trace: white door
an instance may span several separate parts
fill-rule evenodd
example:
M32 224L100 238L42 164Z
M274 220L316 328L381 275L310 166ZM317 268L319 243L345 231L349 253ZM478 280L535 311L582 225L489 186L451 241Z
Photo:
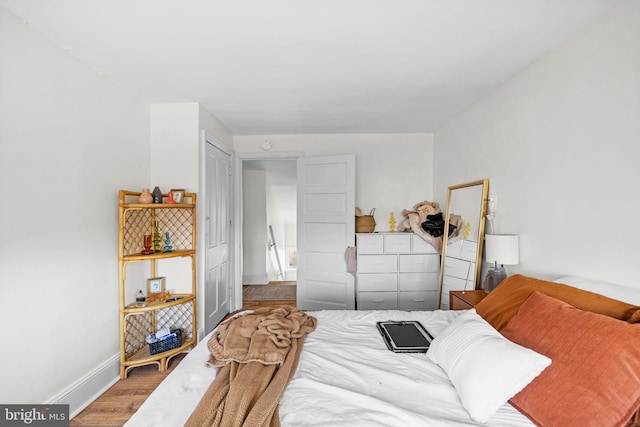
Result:
M298 158L298 191L297 195L298 217L298 248L297 307L306 310L335 309L355 309L354 277L346 271L345 252L348 246L353 246L355 237L355 158L352 154L340 156Z
M231 155L207 141L205 145L205 186L206 196L205 219L205 285L204 294L205 302L204 306L205 314L205 333L210 332L230 311L231 292L230 257L231 247L230 243L231 181Z

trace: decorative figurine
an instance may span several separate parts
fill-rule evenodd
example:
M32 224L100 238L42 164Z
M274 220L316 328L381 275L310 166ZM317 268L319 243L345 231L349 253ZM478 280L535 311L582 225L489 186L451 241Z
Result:
M171 243L169 232L167 231L165 234L166 238L165 241L165 245L163 249L163 252L167 253L168 252L172 252L173 250Z
M144 250L140 253L143 255L147 255L152 254L156 251L153 249L151 249L152 243L152 236L149 234L145 234L144 237Z
M156 251L160 251L161 249L161 241L162 241L159 230L159 225L157 220L156 220L153 240L154 250Z
M163 198L162 193L158 186L156 186L153 191L152 193L153 199L153 203L159 204L163 203Z
M177 203L173 196L173 191L169 191L168 195L168 199L166 203L169 204L173 204Z
M465 223L464 229L463 232L463 238L466 239L467 239L471 229L471 220L467 220Z
M395 232L396 223L395 219L394 214L392 211L390 214L390 218L389 222L390 230L391 232Z
M138 202L142 204L148 204L153 203L153 197L150 192L148 188L143 188L142 192L141 193L138 198Z

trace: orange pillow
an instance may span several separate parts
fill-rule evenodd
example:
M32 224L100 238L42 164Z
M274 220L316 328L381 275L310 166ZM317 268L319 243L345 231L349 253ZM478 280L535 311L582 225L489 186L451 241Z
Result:
M479 303L475 307L478 314L499 331L503 329L515 314L519 307L529 296L535 290L559 299L584 310L605 315L634 323L640 321L640 307L567 285L533 278L520 275L513 275L504 280L501 284Z
M610 317L581 310L560 300L535 291L520 307L517 313L501 333L511 341L551 358L552 363L523 390L511 398L510 403L539 426L624 426L640 405L640 325L630 324Z

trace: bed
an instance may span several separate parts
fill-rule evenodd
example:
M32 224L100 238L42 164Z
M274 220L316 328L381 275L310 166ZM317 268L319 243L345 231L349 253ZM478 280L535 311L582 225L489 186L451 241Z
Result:
M640 326L633 323L640 321L640 290L569 277L552 282L516 275L507 279L474 309L459 311L319 311L307 313L317 318L317 329L306 337L297 369L280 400L279 413L282 426L466 426L481 425L513 427L539 425L570 425L617 426L634 425L640 405ZM149 397L127 423L127 427L158 426L183 426L214 378L217 370L206 365L209 356L208 335L183 360ZM394 353L388 350L376 327L376 321L417 319L435 338L428 353Z

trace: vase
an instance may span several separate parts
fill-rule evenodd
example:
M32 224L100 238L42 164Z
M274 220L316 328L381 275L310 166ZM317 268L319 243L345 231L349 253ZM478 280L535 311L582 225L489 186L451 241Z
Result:
M138 202L142 204L148 204L153 203L153 197L150 192L148 188L143 188L142 192L138 198Z
M153 199L153 203L161 203L163 202L163 198L162 193L158 186L156 186L153 191L152 193Z
M172 243L170 239L170 233L167 231L165 234L166 239L165 240L165 245L163 248L163 252L167 253L173 251Z
M144 248L142 252L140 253L143 255L147 255L152 254L156 251L152 249L151 250L152 242L152 236L149 234L145 234L144 237L144 245L143 243Z

